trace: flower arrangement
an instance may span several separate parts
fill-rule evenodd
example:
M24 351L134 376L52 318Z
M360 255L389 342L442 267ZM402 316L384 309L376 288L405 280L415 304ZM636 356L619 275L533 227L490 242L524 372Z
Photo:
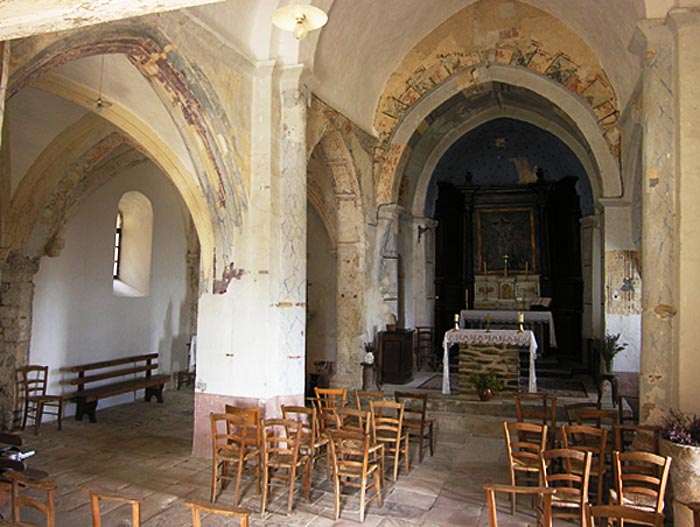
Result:
M472 382L475 386L477 390L484 390L488 389L495 390L501 389L502 385L502 380L493 372L486 373L480 373L474 374L471 378Z
M661 434L663 438L668 440L676 444L692 446L700 446L700 417L696 414L686 414L677 410L670 410L669 414L663 418Z
M365 352L364 359L364 364L370 365L374 364L375 359L374 352L374 342L365 342L364 345Z
M616 334L606 333L605 337L602 337L593 339L593 345L606 365L607 372L610 372L612 368L612 364L614 357L628 346L628 343L620 343L618 342L621 336L621 333Z

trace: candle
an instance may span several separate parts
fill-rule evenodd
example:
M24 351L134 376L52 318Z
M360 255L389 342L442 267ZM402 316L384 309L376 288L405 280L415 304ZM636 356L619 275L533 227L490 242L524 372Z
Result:
M459 324L460 317L459 314L455 314L454 316L455 328L453 329L458 330L460 329Z
M517 316L518 323L523 323L524 321L524 312L519 312L518 311Z

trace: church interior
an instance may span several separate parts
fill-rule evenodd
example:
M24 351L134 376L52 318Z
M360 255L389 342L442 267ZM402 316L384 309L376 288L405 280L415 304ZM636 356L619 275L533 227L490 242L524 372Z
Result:
M0 415L3 431L21 428L24 408L18 372L28 365L48 366L47 393L60 395L66 430L58 433L47 415L35 445L38 452L91 426L107 439L106 422L146 393L192 416L176 434L191 462L211 469L211 415L230 405L258 408L262 418L280 418L280 405L305 405L314 387L358 389L387 385L399 391L432 379L431 408L440 413L444 444L466 445L457 432L501 431L505 392L484 416L447 417L453 402L476 399L470 376L482 359L464 363L463 342L451 349L442 339L454 329L516 332L524 320L537 342L539 356L531 349L530 369L567 377L581 375L594 385L605 373L631 384L639 423L658 424L670 409L700 413L693 376L699 371L700 301L689 292L700 279L700 209L694 201L696 182L700 196L700 92L700 3L696 0L438 0L312 0L327 19L318 27L279 27L272 21L297 0L140 0L81 2L7 0L0 5ZM74 392L110 378L95 365L130 363L127 357L140 357L144 386L75 399ZM614 335L621 347L606 371L595 346ZM525 365L515 352L514 391L522 390ZM399 506L367 523L384 526L401 517ZM453 525L444 512L414 525ZM274 514L251 524L292 525ZM487 525L488 517L465 515L462 524ZM332 525L332 505L326 518L298 525ZM157 421L159 403L143 411ZM470 466L470 472L487 476L487 468Z

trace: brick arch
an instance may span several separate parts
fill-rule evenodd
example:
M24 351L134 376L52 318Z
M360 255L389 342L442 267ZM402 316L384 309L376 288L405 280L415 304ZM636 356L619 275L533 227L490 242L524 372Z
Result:
M178 186L180 192L200 197L200 203L193 204L198 210L189 210L194 215L203 213L209 216L209 225L198 233L205 246L212 247L210 274L216 275L217 259L220 269L228 267L232 259L230 252L235 243L235 233L247 204L244 182L239 167L242 161L231 133L232 127L216 92L200 69L190 63L171 41L158 29L132 20L92 28L89 32L77 30L19 42L13 49L13 64L7 92L9 98L19 92L22 88L51 70L74 60L100 54L123 53L155 90L179 128L195 167L197 181L187 182L187 190Z

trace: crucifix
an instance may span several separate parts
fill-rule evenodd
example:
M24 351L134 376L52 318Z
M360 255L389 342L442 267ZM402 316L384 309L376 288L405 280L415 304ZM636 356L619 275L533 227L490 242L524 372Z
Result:
M504 262L504 273L505 277L508 277L508 268L510 256L508 254L504 254L503 256Z

